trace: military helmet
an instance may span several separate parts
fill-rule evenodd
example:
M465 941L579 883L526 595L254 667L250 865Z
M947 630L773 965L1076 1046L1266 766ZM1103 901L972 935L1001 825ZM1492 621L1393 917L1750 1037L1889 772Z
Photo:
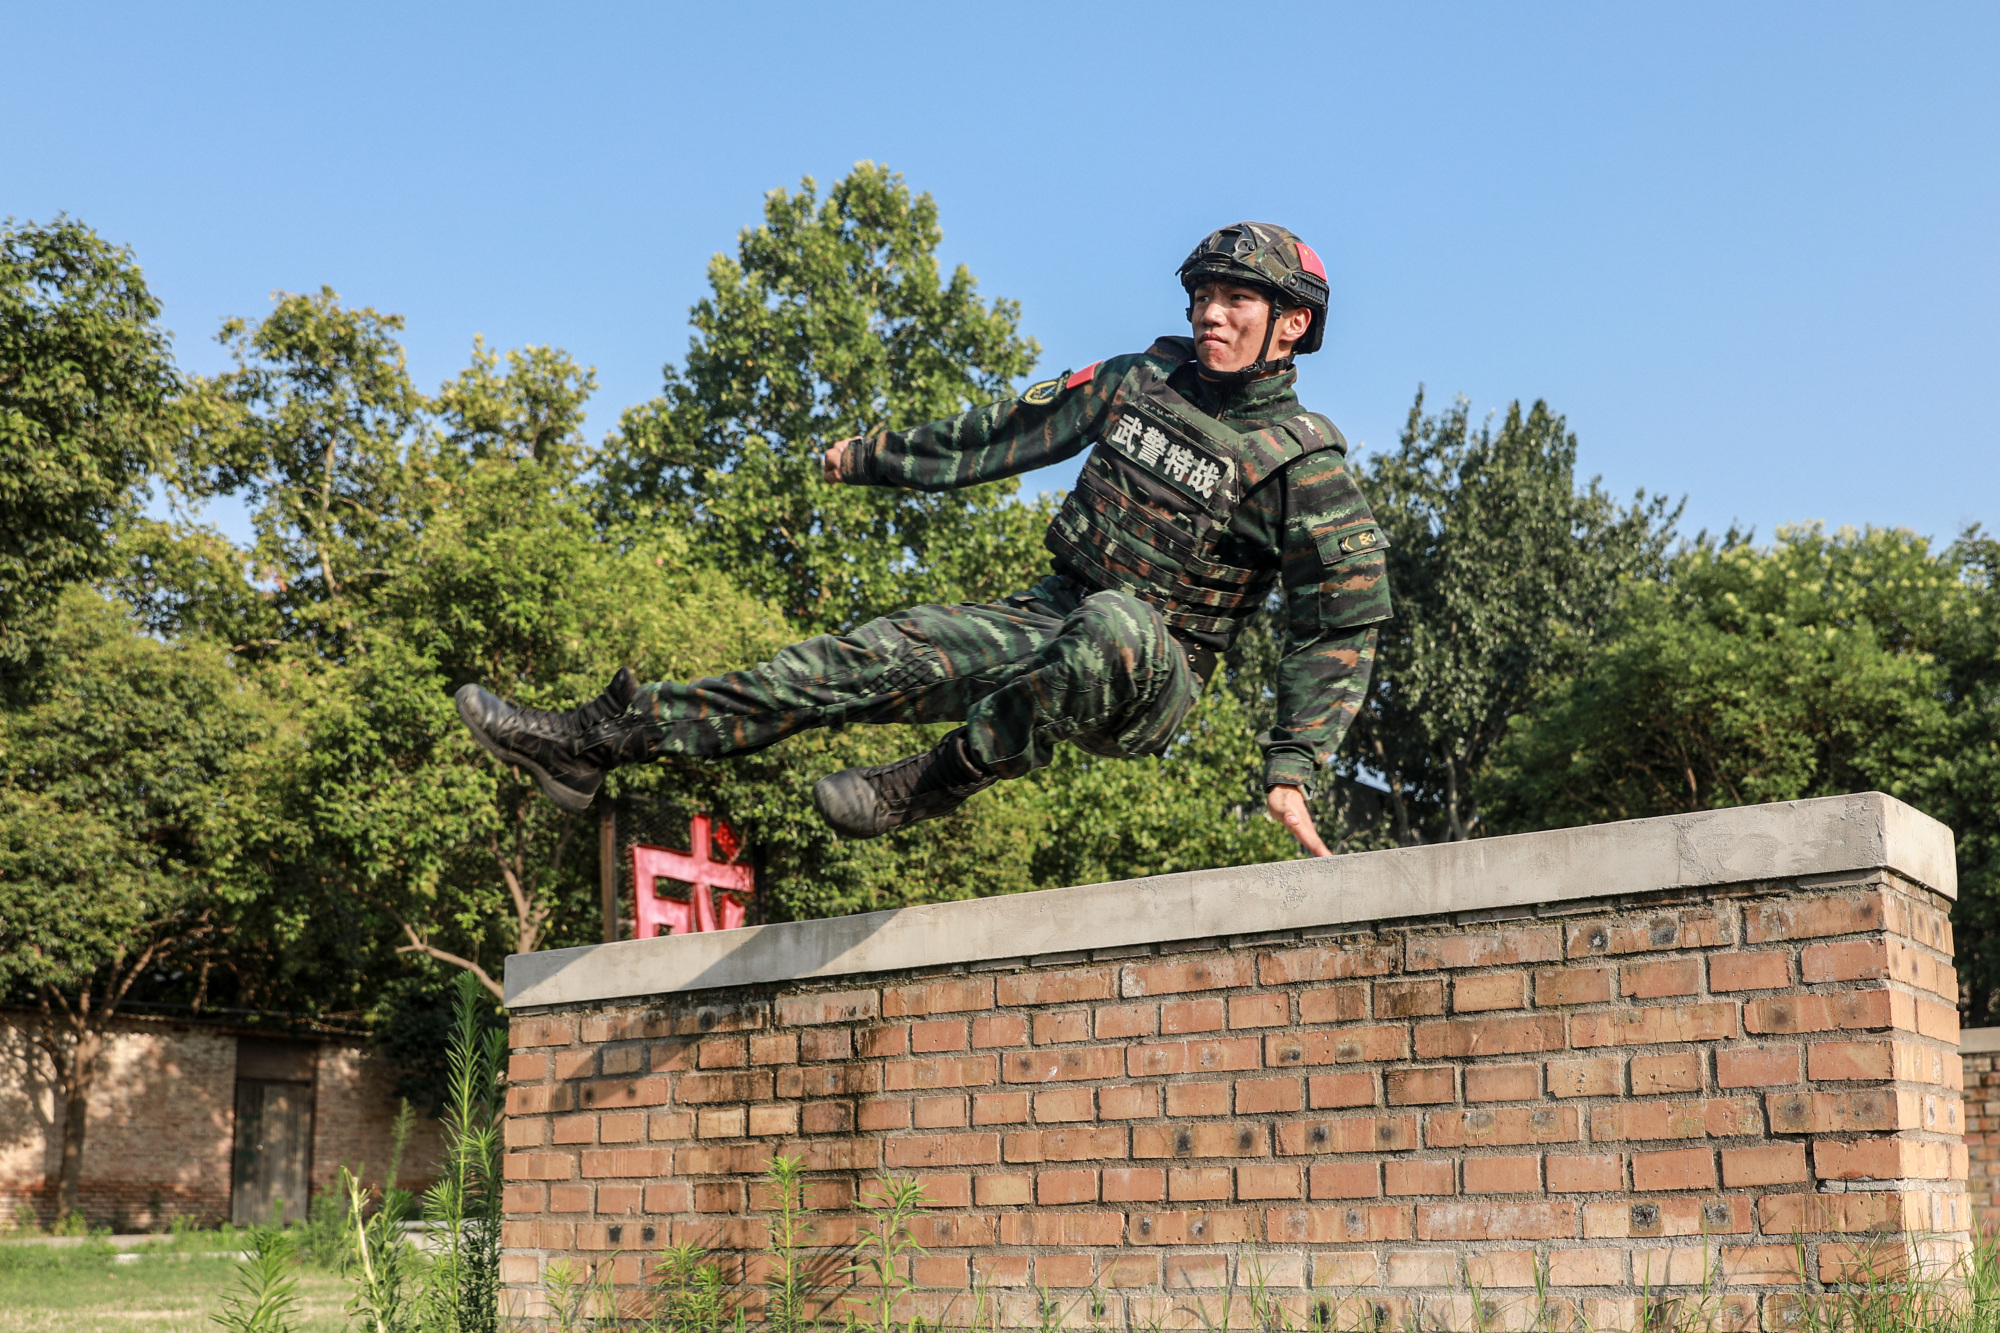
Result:
M1275 307L1302 305L1314 312L1311 325L1293 349L1295 355L1317 351L1322 343L1329 301L1329 286L1324 265L1316 253L1293 233L1275 224L1242 222L1215 231L1203 239L1178 269L1180 280L1190 296L1202 282L1220 280L1256 287L1271 294Z

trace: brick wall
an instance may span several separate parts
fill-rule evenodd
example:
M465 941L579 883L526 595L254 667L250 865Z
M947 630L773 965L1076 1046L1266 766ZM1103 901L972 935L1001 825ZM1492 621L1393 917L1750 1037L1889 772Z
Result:
M212 1225L229 1215L234 1125L237 1034L232 1030L200 1024L125 1020L108 1033L88 1118L82 1180L83 1211L92 1224L122 1230L158 1230L177 1216ZM29 1043L30 1015L0 1013L0 1226L26 1205L45 1223L53 1219L62 1132L45 1062ZM388 1156L389 1129L397 1107L391 1070L354 1041L322 1040L317 1059L312 1177L315 1191L329 1184L341 1163L363 1164L367 1178L378 1181ZM404 1182L424 1177L439 1153L440 1134L436 1122L420 1117L405 1159Z
M1996 1182L2000 1182L2000 1029L1969 1029L1961 1034L1966 1104L1964 1137L1968 1155L1968 1188L1975 1229L1988 1236L2000 1229L2000 1198L1996 1198Z
M658 1246L692 1240L727 1253L733 1277L762 1273L770 1200L757 1175L777 1152L806 1159L822 1244L853 1239L855 1195L883 1177L917 1177L934 1205L917 1224L916 1311L964 1321L976 1280L1012 1323L1031 1323L1036 1286L1050 1289L1080 1321L1094 1287L1111 1321L1183 1320L1254 1263L1302 1322L1315 1300L1359 1305L1339 1315L1380 1325L1471 1326L1473 1285L1491 1308L1527 1302L1541 1268L1555 1298L1599 1329L1632 1327L1645 1290L1688 1289L1720 1274L1725 1327L1779 1326L1797 1292L1913 1250L1942 1263L1963 1249L1969 1222L1948 900L1883 869L1829 880L1795 877L1224 937L514 1010L509 1100L505 1279L512 1313L545 1313L540 1277L556 1258L602 1264L632 1303Z

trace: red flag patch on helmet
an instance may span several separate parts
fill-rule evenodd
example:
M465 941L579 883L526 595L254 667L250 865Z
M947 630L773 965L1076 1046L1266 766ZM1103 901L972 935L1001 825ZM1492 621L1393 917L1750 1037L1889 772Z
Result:
M1314 250L1302 241L1295 241L1301 269L1325 281L1327 274L1323 263Z
M1103 362L1097 362L1076 371L1068 377L1064 385L1065 389L1072 389L1090 382L1097 368Z

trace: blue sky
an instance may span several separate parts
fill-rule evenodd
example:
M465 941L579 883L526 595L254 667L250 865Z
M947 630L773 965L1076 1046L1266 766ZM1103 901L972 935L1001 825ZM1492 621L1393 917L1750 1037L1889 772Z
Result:
M1052 372L1141 347L1180 318L1173 268L1199 234L1246 216L1291 225L1327 258L1335 301L1325 350L1303 363L1302 395L1366 448L1392 445L1417 385L1487 410L1542 396L1579 432L1583 467L1623 494L1641 487L1689 497L1687 526L1878 523L1947 537L1972 520L2000 526L2000 433L1992 405L2000 352L2000 6L1818 4L1229 6L1131 5L33 5L4 0L0 214L41 221L66 210L138 252L190 370L219 370L218 321L266 311L270 292L333 286L349 301L405 314L412 371L432 387L462 367L475 332L497 346L557 343L599 370L594 430L657 390L659 366L682 355L706 260L756 219L764 191L880 160L939 200L946 262L968 264L988 294L1016 298ZM1030 485L1066 486L1074 467L1035 475Z

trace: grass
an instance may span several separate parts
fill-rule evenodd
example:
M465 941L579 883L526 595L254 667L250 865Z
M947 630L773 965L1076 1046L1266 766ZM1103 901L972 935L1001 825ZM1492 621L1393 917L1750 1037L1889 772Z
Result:
M236 1285L239 1268L235 1251L216 1251L217 1232L172 1237L122 1254L102 1242L59 1248L18 1241L0 1241L0 1333L217 1333L209 1316L221 1308L222 1297ZM299 1275L298 1333L347 1333L348 1321L343 1308L351 1292L338 1274L307 1267Z

